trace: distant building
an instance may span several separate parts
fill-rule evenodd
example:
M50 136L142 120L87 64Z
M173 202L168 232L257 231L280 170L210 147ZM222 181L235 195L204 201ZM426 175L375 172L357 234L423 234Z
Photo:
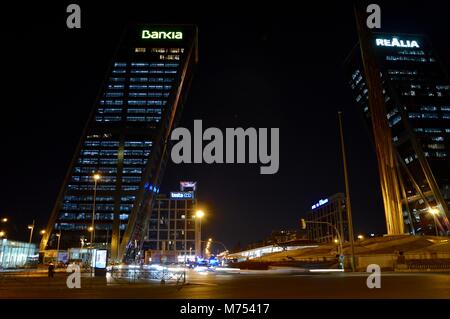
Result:
M17 268L23 267L27 264L33 263L37 263L38 255L38 251L36 245L31 243L27 243L7 240L8 239L2 239L0 242L0 269Z
M201 255L201 251L196 251L196 247L195 243L196 237L196 230L200 231L196 224L195 216L196 208L196 182L189 183L180 182L180 191L170 192L170 195L158 195L153 209L148 227L148 234L144 243L144 251L146 251L146 261L157 262L181 262L185 260L189 260Z
M276 243L280 244L290 242L304 241L307 237L307 233L303 230L281 230L279 231L273 231L271 235L268 239L267 241L271 243Z
M348 227L346 215L345 194L339 193L321 200L311 206L311 211L307 213L306 222L307 220L307 235L308 239L314 241L322 243L328 243L332 242L338 238L335 230L333 226L337 228L341 236L343 241L348 240Z

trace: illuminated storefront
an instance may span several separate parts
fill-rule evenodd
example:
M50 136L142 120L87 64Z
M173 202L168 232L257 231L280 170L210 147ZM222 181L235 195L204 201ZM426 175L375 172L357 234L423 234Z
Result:
M22 242L11 241L6 239L0 240L0 269L19 268L25 266L29 262L37 257L37 249L35 244L31 244Z

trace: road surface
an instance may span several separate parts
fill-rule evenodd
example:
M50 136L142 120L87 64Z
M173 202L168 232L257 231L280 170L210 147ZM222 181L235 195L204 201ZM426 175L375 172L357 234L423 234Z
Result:
M56 273L55 278L47 278L45 272L0 273L0 299L11 298L154 298L160 299L173 298L193 299L226 298L264 298L268 299L277 298L281 299L312 298L418 298L441 298L450 299L450 273L382 273L380 289L369 289L365 283L369 274L361 273L333 273L329 274L287 273L264 271L233 273L198 273L192 270L188 273L186 285L176 285L172 280L163 285L157 280L144 280L122 279L81 277L81 289L69 289L66 285L67 274L63 272Z

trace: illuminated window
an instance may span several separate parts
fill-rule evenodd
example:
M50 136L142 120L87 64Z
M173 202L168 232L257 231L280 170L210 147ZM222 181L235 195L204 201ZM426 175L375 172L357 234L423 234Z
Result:
M120 206L120 211L131 211L133 207L133 205L131 204L123 204L121 205Z
M440 133L442 132L441 129L435 128L426 128L424 129L425 133Z
M123 92L107 92L106 94L105 92L105 97L121 97L123 96Z
M142 174L142 168L126 167L128 168L123 168L123 173L126 174Z
M122 117L121 119L121 116L104 116L104 117L103 121L108 122L114 122L121 121Z
M135 74L138 73L149 73L149 71L144 69L145 70L141 69L133 69L135 70L131 70L131 73Z
M429 144L428 147L430 149L440 150L445 149L445 145L444 144L440 144L434 143L436 144Z
M167 49L163 48L152 48L151 52L158 53L166 53L167 51Z
M109 80L112 82L124 82L125 80L125 78L113 77L112 76Z
M147 63L139 62L137 63L131 63L131 66L134 67L147 67L150 65Z
M123 100L101 100L100 103L102 105L123 105Z

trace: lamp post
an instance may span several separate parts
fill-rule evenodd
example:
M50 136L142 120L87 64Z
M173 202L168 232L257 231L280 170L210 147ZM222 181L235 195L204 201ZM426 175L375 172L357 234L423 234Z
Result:
M42 230L38 233L41 235L41 240L40 240L42 243L42 239L45 234L46 234L46 230ZM45 255L44 253L43 262L44 264L45 262Z
M206 243L207 245L207 250L211 250L209 248L213 245L211 244L216 244L216 243L221 245L224 249L225 252L228 252L228 250L224 243L216 240L214 240L211 238L209 238L208 241L201 241L202 243Z
M349 181L346 155L344 138L342 112L338 112L340 133L341 147L342 156L344 172L345 187L346 193L346 208L347 216L348 230L351 252L351 263L352 271L355 272L355 265L354 238L353 227L352 214L350 194L349 185Z
M205 255L208 259L210 257L211 253L210 249L212 241L212 238L209 238L207 242L206 240Z
M101 178L100 174L96 173L93 175L94 185L93 204L92 220L91 227L92 228L91 235L91 247L93 246L95 238L95 215L96 203L96 199L97 183Z
M205 214L202 210L197 210L194 216L195 218L195 238L196 236L195 245L195 253L197 257L201 254L201 221Z
M34 229L35 225L35 220L32 221L34 222L30 225L28 225L28 228L30 231L29 243L31 243Z
M328 222L309 221L307 221L303 219L301 219L301 224L303 229L306 229L306 224L324 224L329 226L333 228L338 238L340 251L339 253L340 259L343 257L343 243L341 235L336 226Z
M222 245L222 246L225 250L226 253L228 250L224 243L216 240L213 240L213 243L216 243Z
M0 238L1 238L5 237L6 239L6 231L2 230L0 232ZM8 218L1 218L0 221L2 223L6 223L8 222Z
M58 237L57 245L56 260L56 265L58 265L59 249L60 245L61 233L61 229L60 232L55 235Z
M120 213L119 216L119 223L118 234L118 238L117 243L118 241L117 248L117 261L119 261L120 252L121 235L121 224Z
M432 215L434 219L434 223L436 236L439 236L437 225L437 216L438 216L440 212L439 209L435 208L430 208L429 211Z

